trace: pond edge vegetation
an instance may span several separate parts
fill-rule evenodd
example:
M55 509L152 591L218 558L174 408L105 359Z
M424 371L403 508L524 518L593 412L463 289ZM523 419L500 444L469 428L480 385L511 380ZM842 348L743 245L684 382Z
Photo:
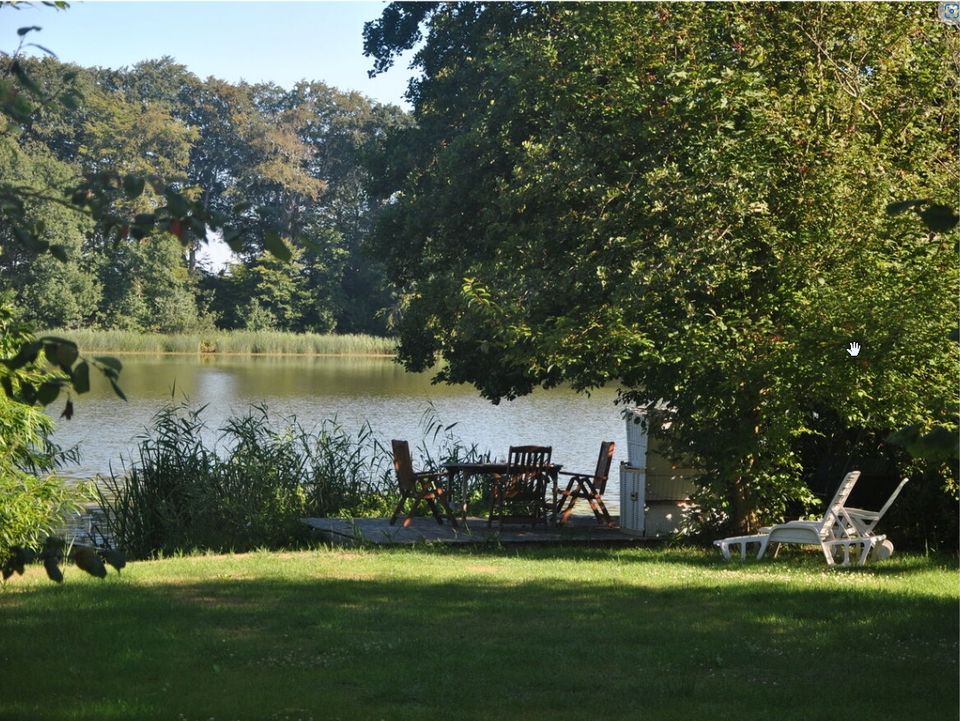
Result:
M222 423L213 442L202 417L203 407L194 408L184 403L170 403L155 414L152 427L139 438L134 456L98 484L98 503L103 515L103 528L93 530L93 545L115 545L137 560L198 551L242 552L260 549L298 548L310 543L313 532L301 521L306 517L381 517L387 515L398 499L391 454L367 422L353 434L332 417L306 428L296 417L272 418L266 404L253 405ZM488 460L476 445L467 446L452 431L456 424L444 425L429 404L421 417L422 439L417 449L427 467L436 471L446 462Z
M132 331L83 329L73 330L56 329L39 333L39 335L69 336L84 351L107 352L118 354L206 355L293 355L366 356L393 357L396 353L396 339L362 334L326 334L273 331L247 331L241 330L175 334L150 334Z

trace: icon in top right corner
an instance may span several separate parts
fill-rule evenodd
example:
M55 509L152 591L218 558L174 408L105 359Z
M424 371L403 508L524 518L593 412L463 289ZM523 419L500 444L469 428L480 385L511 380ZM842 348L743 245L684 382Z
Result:
M849 346L846 350L850 355L851 357L855 357L859 355L861 348L860 344L856 342L851 342Z
M960 26L960 2L940 2L938 5L938 16L941 22L951 25Z

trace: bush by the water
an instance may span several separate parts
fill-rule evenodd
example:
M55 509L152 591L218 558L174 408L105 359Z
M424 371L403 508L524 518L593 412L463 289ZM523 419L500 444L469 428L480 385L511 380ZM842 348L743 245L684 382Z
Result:
M63 451L50 440L54 422L39 407L9 398L26 383L38 388L55 378L33 362L19 368L5 362L0 364L0 453L0 564L4 561L13 547L38 549L46 537L60 530L67 516L78 508L82 501L91 499L85 484L68 484L56 473L63 461L76 461L77 451ZM17 310L9 294L0 294L0 358L12 359L23 345L34 339L27 326L17 319Z
M333 419L324 420L316 429L307 430L294 418L285 419L281 430L276 430L265 405L252 406L245 414L230 418L221 429L217 443L206 442L202 411L170 404L155 415L152 430L139 439L137 457L128 468L103 482L100 499L114 544L134 559L200 549L241 551L259 548L293 547L307 539L309 530L300 520L309 516L361 517L389 515L398 498L390 454L367 423L352 435ZM420 446L427 465L434 468L447 459L479 459L477 448L465 448L430 409L424 415L424 431L440 454L432 458L426 443Z

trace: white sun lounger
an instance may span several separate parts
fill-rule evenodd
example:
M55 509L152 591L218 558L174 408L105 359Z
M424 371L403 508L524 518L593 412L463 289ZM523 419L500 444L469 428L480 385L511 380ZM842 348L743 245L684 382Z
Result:
M713 542L727 560L731 559L731 547L739 548L741 560L746 558L748 547L753 543L758 545L757 560L762 559L771 543L776 544L789 543L819 545L829 566L834 565L837 550L843 550L843 565L850 565L852 551L858 565L864 565L872 554L885 558L892 554L893 546L884 535L875 534L874 529L879 521L895 500L908 479L903 479L880 510L875 512L844 506L860 475L860 471L853 471L844 477L823 518L815 521L791 521L762 529L756 534L730 537Z

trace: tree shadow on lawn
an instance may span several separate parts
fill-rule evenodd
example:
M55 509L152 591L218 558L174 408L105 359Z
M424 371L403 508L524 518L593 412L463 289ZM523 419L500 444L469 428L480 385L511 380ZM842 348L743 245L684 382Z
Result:
M866 567L836 565L828 567L818 547L785 544L775 559L773 547L759 562L755 557L756 549L742 561L735 552L733 560L724 560L718 549L712 546L673 544L666 542L639 546L587 546L580 544L544 544L500 545L493 543L470 545L454 545L426 542L412 546L369 545L367 549L380 554L408 554L412 551L443 556L459 556L501 558L506 557L545 561L567 560L596 562L613 561L620 563L653 564L672 564L712 570L756 571L761 573L773 570L801 573L827 571L843 574L894 577L940 569L957 570L958 560L956 555L941 553L926 555L896 553L892 559L869 563ZM326 545L317 547L328 550L338 548Z
M826 695L868 718L955 719L958 699L957 652L958 624L955 599L893 593L866 587L799 590L753 578L732 586L692 577L665 588L649 588L641 575L618 584L518 580L502 570L474 568L469 578L440 583L359 572L356 578L220 580L142 585L128 579L40 588L0 597L1 658L0 719L90 719L483 719L729 719L814 718Z

